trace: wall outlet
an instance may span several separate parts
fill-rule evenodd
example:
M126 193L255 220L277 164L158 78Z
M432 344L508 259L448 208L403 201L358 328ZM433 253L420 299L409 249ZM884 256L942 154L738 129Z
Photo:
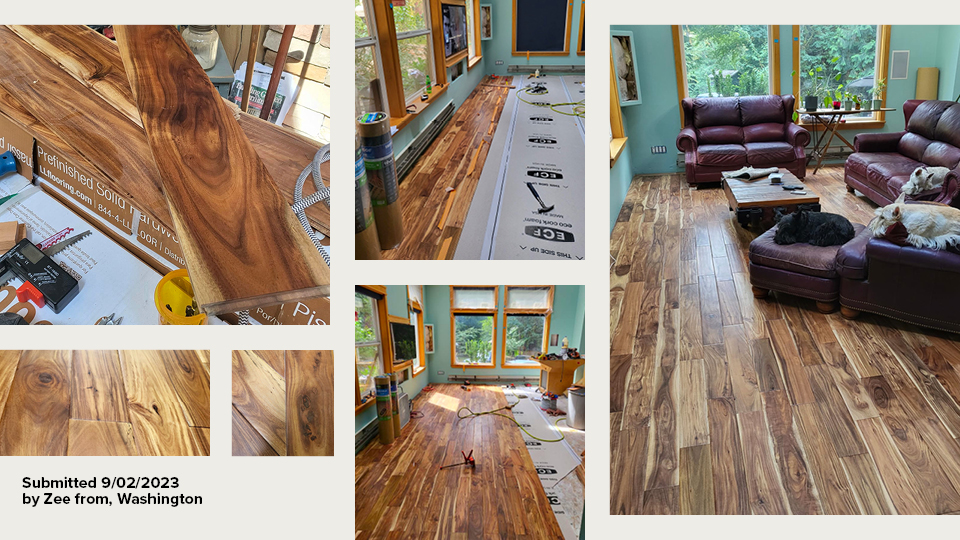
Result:
M495 63L495 65L503 65L504 63L504 61L502 60L496 60Z
M441 370L442 371L437 371L437 374L440 375L444 375L445 373L445 372Z
M666 146L652 146L651 149L652 154L665 154L666 152Z

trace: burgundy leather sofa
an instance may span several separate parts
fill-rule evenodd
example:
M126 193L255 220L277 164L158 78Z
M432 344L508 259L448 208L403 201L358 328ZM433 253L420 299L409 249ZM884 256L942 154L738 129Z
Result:
M858 190L876 204L883 206L891 203L899 197L902 187L916 168L924 165L948 167L951 171L943 189L930 190L907 198L911 200L927 200L954 204L960 183L956 169L960 163L960 103L948 101L926 100L907 100L903 106L906 130L900 132L859 134L854 139L855 152L847 158L844 171L844 178L848 191Z
M799 178L805 178L806 160L804 148L810 141L810 133L792 122L794 96L767 95L763 96L708 98L685 98L682 102L684 126L677 138L677 148L685 153L685 166L687 182L692 185L700 183L721 182L721 172L735 170L745 166L786 168Z

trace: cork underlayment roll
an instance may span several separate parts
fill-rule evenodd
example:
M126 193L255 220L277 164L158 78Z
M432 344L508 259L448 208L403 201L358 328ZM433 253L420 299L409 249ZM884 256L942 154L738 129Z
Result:
M369 188L367 181L366 169L362 155L360 138L358 133L355 138L356 147L355 162L355 260L380 260L380 247L375 220L372 211Z
M367 177L370 188L371 202L381 249L392 249L398 247L404 236L401 210L398 198L398 185L392 145L392 140L388 116L382 112L362 114L357 120L358 131L361 139L362 151Z
M390 392L390 376L383 375L375 377L376 393L376 403L378 420L379 436L381 444L387 445L391 444L394 438L393 419L392 421L393 411Z
M393 411L393 425L394 437L399 437L401 432L400 418L399 413L398 388L397 389L398 377L397 373L391 373L389 376L390 380L391 400Z
M922 67L917 69L917 75L916 94L915 99L926 100L936 100L938 96L939 68L934 67Z

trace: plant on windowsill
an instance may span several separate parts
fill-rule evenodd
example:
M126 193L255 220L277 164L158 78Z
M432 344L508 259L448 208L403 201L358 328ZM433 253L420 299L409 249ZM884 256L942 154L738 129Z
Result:
M849 111L853 110L853 103L854 105L853 98L854 96L848 92L843 92L843 100L842 104L845 111Z
M853 95L852 98L854 105L854 110L860 110L862 105L862 101L860 97L856 95Z
M804 107L807 112L816 111L821 96L825 94L829 97L824 99L827 109L832 105L829 96L830 90L826 87L825 66L817 66L808 71L808 75L813 82L813 88L810 94L804 95ZM835 65L839 60L839 56L835 56L828 62ZM841 73L832 78L838 82L841 80ZM790 76L795 76L797 72L793 70Z
M834 110L840 110L842 101L844 94L842 91L843 86L841 83L833 92L833 96L827 98L832 100L832 105ZM838 73L837 79L838 81L840 76Z
M882 109L882 96L884 92L886 84L884 79L878 79L875 84L872 90L873 99L872 102L872 109L877 110Z

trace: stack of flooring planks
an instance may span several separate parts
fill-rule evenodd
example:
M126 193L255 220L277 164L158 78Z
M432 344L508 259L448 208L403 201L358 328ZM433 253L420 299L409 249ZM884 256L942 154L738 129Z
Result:
M131 455L154 456L206 456L210 454L209 371L209 353L203 351L0 351L0 456L41 456L64 455L110 456Z
M479 85L464 102L400 185L399 192L404 224L405 236L399 247L381 252L384 259L409 259L424 260L453 258L466 216L472 202L510 87L491 83ZM449 196L454 198L448 213L444 211ZM448 194L447 187L457 190Z
M512 421L492 415L459 419L456 412L462 405L479 412L507 406L507 401L500 387L476 385L468 392L453 384L442 384L414 399L412 409L423 413L423 417L411 421L399 439L385 447L375 440L357 455L355 461L356 539L388 538L462 538L559 539L563 536L519 430ZM440 470L441 466L462 461L460 451L472 451L476 461L476 468L460 467Z
M779 294L755 300L749 281L748 244L757 234L737 226L721 189L689 189L682 175L635 177L611 235L611 253L617 261L611 272L611 514L945 514L960 510L960 338L866 313L855 321L817 311L813 301ZM804 181L821 195L822 210L845 215L854 222L867 223L874 211L870 201L845 192L842 167L827 167Z
M332 456L334 440L333 423L334 410L333 401L333 353L329 351L233 351L233 456Z

